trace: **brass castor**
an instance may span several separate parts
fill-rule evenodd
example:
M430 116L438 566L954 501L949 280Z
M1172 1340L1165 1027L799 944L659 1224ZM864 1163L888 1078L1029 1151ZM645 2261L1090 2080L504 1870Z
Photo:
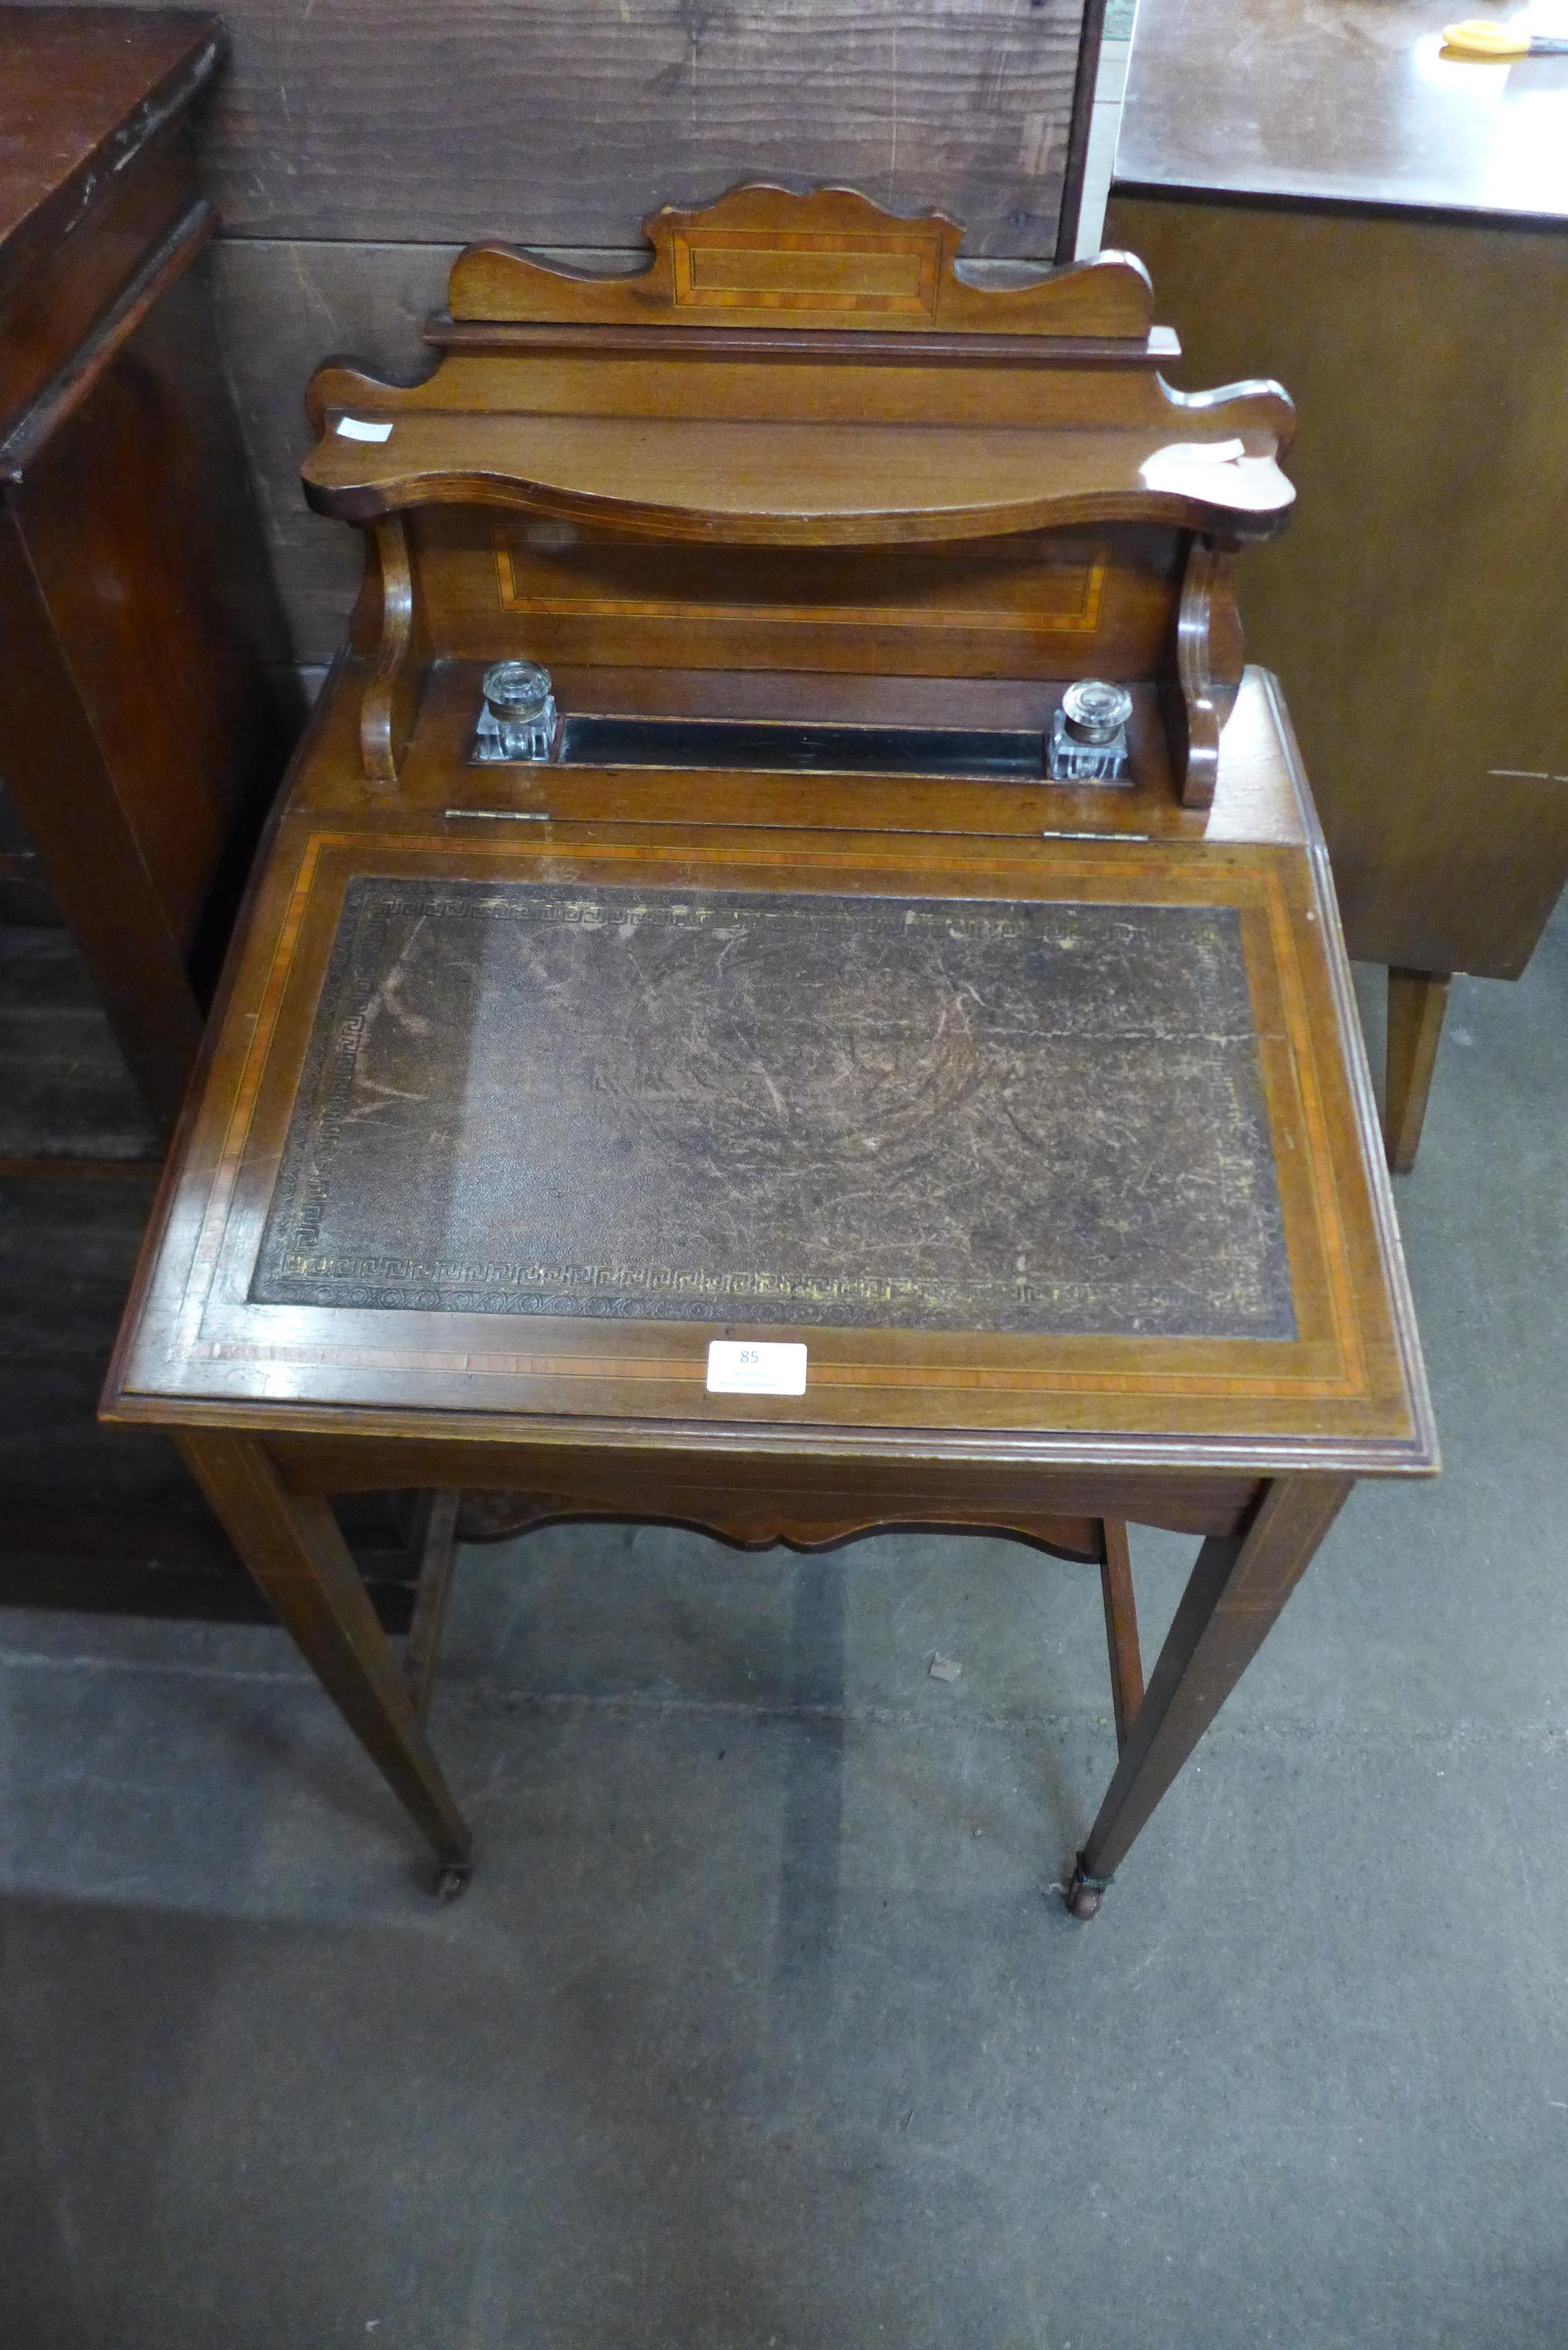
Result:
M438 1899L448 1904L459 1898L466 1888L472 1873L472 1861L465 1860L459 1862L444 1863L438 1868L434 1888Z
M1070 1915L1080 1921L1086 1922L1098 1916L1106 1883L1086 1876L1081 1862L1075 1865L1073 1877L1064 1895L1064 1904Z

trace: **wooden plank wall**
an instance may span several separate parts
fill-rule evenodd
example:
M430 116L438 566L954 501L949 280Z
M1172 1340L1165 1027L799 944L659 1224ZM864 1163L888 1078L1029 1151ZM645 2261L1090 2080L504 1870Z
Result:
M419 325L441 300L452 253L483 236L597 255L633 248L641 217L664 202L705 203L742 179L847 182L903 213L939 207L964 224L971 255L1052 258L1055 249L1084 0L228 0L231 53L203 124L205 179L224 223L210 262L228 364L287 608L294 659L307 669L330 658L358 574L350 533L305 512L296 471L307 440L299 400L309 373L327 353L348 353L405 380L426 371Z

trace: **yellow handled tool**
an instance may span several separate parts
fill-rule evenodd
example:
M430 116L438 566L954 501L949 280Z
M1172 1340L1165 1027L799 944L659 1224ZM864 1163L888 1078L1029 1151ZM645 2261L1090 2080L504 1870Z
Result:
M1446 49L1460 56L1487 60L1507 60L1532 55L1568 54L1568 37L1533 36L1521 27L1485 19L1469 19L1444 27L1443 39Z

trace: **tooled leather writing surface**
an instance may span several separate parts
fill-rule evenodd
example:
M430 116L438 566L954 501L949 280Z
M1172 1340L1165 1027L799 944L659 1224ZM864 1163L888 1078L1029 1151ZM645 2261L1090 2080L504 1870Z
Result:
M1289 1338L1295 1326L1238 919L1227 909L656 890L360 878L348 891L251 1293L256 1302L957 1330Z

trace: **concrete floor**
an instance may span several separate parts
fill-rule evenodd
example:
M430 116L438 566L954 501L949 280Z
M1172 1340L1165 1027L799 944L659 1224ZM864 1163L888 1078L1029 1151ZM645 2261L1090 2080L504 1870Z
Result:
M1568 1589L1563 1396L1568 1302L1568 910L1519 988L1458 983L1420 1167L1398 1193L1448 1461L1440 1485L1358 1494L1250 1677L1127 1863L1097 1925L1075 1927L1049 1895L1113 1761L1096 1576L998 1544L888 1538L826 1560L740 1556L664 1530L569 1529L465 1558L435 1720L436 1739L480 1825L483 1865L465 1901L437 1908L394 1807L275 1632L22 1615L0 1618L0 2333L5 2350L1530 2350L1568 2343ZM1149 1537L1135 1552L1151 1649L1191 1546ZM928 1677L933 1649L962 1661L956 1684Z

